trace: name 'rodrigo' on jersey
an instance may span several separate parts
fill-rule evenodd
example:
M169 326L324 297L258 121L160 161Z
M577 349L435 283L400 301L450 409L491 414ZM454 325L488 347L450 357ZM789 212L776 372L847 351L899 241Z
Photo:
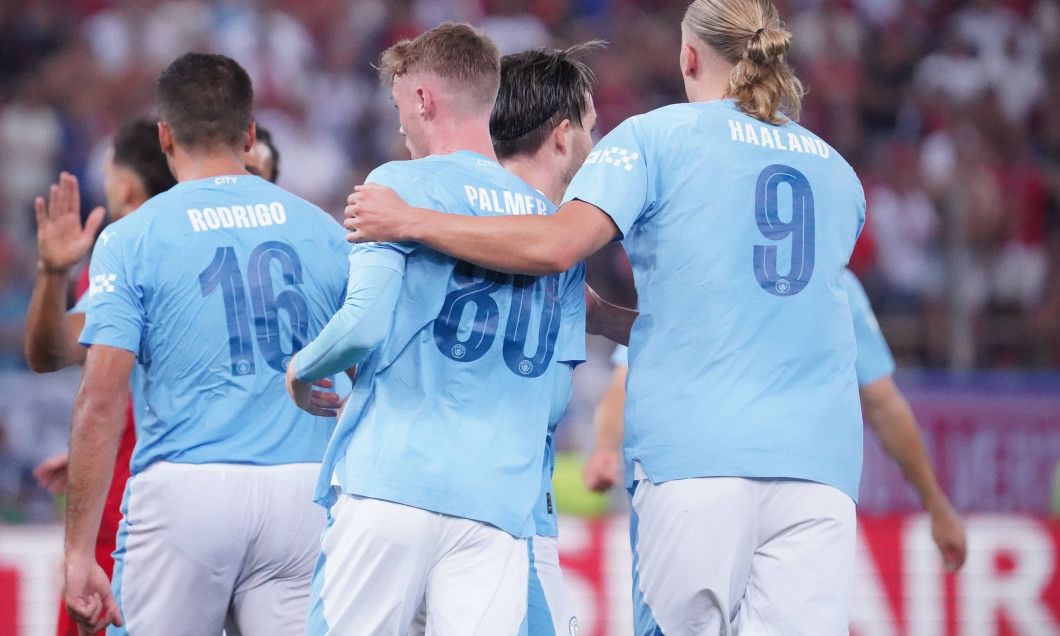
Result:
M861 414L854 365L856 350L848 300L840 279L864 220L865 200L860 183L848 163L814 134L795 123L771 126L741 113L730 99L668 106L625 121L600 141L567 190L566 199L580 199L605 211L619 227L633 268L640 312L630 336L624 452L630 481L635 462L654 483L683 478L718 476L806 479L834 486L856 500L861 464Z
M131 466L134 475L155 461L268 465L320 461L335 422L309 415L290 402L284 387L284 371L291 355L316 335L344 300L348 248L342 227L320 209L256 176L239 175L183 182L146 202L138 211L108 226L97 241L90 267L91 281L81 344L114 346L137 354L138 364L133 383L137 439Z
M557 364L584 360L584 272L580 267L563 274L543 277L503 274L468 264L417 244L373 244L352 249L378 249L383 245L406 252L404 279L388 336L359 364L354 389L326 455L317 492L319 502L331 502L333 478L344 493L392 501L428 510L489 523L519 538L534 535L533 507L541 494L543 457ZM493 161L469 151L383 165L366 180L394 188L409 204L465 215L548 214L555 208L545 197Z

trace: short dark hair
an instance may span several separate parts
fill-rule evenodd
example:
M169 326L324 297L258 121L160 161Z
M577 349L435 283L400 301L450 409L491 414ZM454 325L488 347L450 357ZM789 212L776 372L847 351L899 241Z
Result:
M544 142L550 132L566 118L581 127L583 116L589 107L589 96L596 79L592 71L575 56L594 47L602 45L602 41L592 41L560 51L547 52L539 48L505 56L501 59L501 83L490 121L490 131L495 151L499 159L536 152Z
M272 171L271 175L260 175L272 183L276 182L279 176L279 169L280 155L270 131L259 123L256 127L256 141L263 143L269 148L272 162Z
M253 92L251 81L245 70L235 60L219 54L186 53L175 60L161 73L156 86L156 93L161 120L171 128L176 142L190 149L203 149L220 144L232 147L241 146L252 118Z
M165 192L177 183L170 170L166 157L161 148L158 135L157 123L144 119L137 119L126 122L117 132L113 144L113 162L117 165L123 166L133 171L140 179L149 197Z

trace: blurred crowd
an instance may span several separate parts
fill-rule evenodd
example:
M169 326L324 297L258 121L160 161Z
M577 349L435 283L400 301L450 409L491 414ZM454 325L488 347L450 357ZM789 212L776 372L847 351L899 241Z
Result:
M801 120L847 158L865 183L869 220L850 265L865 284L900 366L955 369L1060 368L1060 2L1047 0L774 0L794 37L789 57L808 89ZM627 117L684 98L677 63L680 19L687 0L251 0L225 2L202 0L11 0L0 3L0 371L24 368L21 331L36 267L33 202L64 169L82 179L85 211L103 202L101 160L115 130L129 116L152 115L153 83L161 69L184 50L217 51L235 58L249 70L255 85L258 121L271 130L281 153L279 184L340 216L348 193L378 163L405 157L393 107L372 66L383 48L450 18L482 26L507 53L533 47L561 47L595 38L609 43L586 59L597 74L598 135ZM632 304L628 264L617 245L589 263L590 282L610 299ZM574 405L585 421L592 404Z

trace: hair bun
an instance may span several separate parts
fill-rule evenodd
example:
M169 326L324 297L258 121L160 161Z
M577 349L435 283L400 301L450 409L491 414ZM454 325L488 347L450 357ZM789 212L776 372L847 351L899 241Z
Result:
M791 35L787 30L764 27L756 30L748 40L746 45L745 54L746 58L758 65L776 63L790 46Z

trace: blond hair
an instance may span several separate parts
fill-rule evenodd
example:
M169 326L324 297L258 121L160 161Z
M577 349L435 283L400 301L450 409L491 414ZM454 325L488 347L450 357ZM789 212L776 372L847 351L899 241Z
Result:
M729 94L735 98L737 107L747 115L772 124L782 124L788 120L785 113L793 119L798 119L804 90L802 84L783 57L790 45L791 33L784 29L777 10L770 0L694 0L687 9L682 23L689 31L727 62L734 65L730 75Z
M500 82L500 55L498 47L481 31L466 23L445 22L437 27L423 33L411 40L402 40L384 51L377 67L380 79L385 85L392 86L395 77L424 72L432 74L451 82L458 91L470 97L478 104L493 106Z

